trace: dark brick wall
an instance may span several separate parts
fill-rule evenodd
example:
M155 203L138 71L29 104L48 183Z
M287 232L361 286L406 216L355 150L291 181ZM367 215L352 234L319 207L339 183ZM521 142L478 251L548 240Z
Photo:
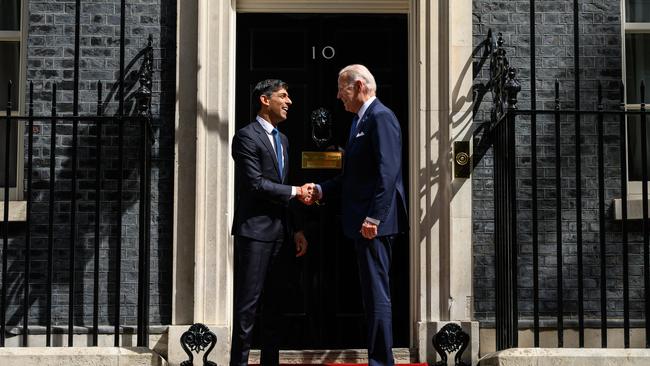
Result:
M117 124L108 122L103 128L102 214L95 218L95 147L97 128L94 123L79 123L76 253L75 325L92 325L94 246L94 224L99 218L101 225L100 264L100 324L111 324L115 321L112 306L115 300L117 217L122 216L121 307L122 324L135 324L138 274L139 156L139 125L125 126L125 170L120 174L118 161ZM142 60L135 57L146 45L148 35L153 34L154 56L153 97L152 103L154 142L152 152L150 318L152 324L169 324L171 319L171 266L173 195L173 177L176 2L163 0L129 0L126 9L126 65L135 60L134 65L127 70L125 112L133 115L134 105L133 94L138 87L137 73ZM27 49L27 81L33 81L35 93L35 115L50 115L52 86L55 82L59 90L56 97L59 114L68 115L72 112L73 90L75 1L30 0ZM81 17L79 114L84 115L96 113L97 81L104 83L105 116L116 114L118 106L120 1L116 0L82 1ZM30 325L44 325L46 321L46 281L47 267L50 145L51 125L49 121L37 121L35 132L33 184L32 259L30 309ZM54 324L67 325L69 278L70 211L72 124L62 119L57 127L54 246L54 273L52 318ZM17 324L22 311L24 240L22 236L24 225L14 224L10 230L12 237L9 252L9 324ZM117 178L124 176L123 208L120 214L117 210Z
M473 224L475 319L489 323L494 319L495 304L494 229L494 189L493 172L494 162L488 134L491 98L484 90L488 77L487 64L480 68L482 51L480 47L490 29L503 33L510 64L517 68L522 87L519 97L519 108L530 109L530 58L529 1L500 1L474 0L474 15L473 28L475 52L475 100L482 103L475 109L475 169L473 173ZM616 108L620 99L618 92L622 66L620 5L618 1L590 0L580 2L580 100L582 109L596 109L597 82L603 82L605 108ZM538 109L552 109L554 104L554 81L560 81L561 108L574 108L574 74L573 1L538 1L536 5L536 79ZM557 293L555 155L554 122L541 116L537 121L538 184L540 275L540 309L542 317L554 317L557 309L556 298ZM596 118L584 116L581 122L581 156L582 218L585 311L588 318L597 319L600 315L600 257L597 184L598 180ZM620 141L618 121L610 118L604 122L605 165L606 249L607 297L608 317L614 319L623 317L621 224L613 219L613 198L620 198ZM562 117L561 131L562 241L563 245L564 313L568 319L577 319L576 193L575 122L574 116ZM522 319L532 319L532 242L530 118L518 116L516 131L519 267L519 308ZM630 291L632 318L639 319L642 314L641 300L643 295L640 227L635 222L630 239Z

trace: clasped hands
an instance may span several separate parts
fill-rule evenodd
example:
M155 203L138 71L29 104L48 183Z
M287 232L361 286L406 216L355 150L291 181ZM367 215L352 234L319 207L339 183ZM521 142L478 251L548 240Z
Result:
M321 197L314 183L307 183L296 188L296 198L306 205L310 205L317 201Z
M302 203L306 205L310 205L316 202L321 199L321 193L316 187L315 183L307 183L302 186L296 188L296 196ZM360 231L361 235L366 239L371 240L377 236L378 228L376 224L369 221L365 220L362 224Z

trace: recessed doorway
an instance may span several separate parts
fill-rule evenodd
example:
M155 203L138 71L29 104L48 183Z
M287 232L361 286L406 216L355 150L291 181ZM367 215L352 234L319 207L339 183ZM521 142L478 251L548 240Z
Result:
M239 13L237 17L236 92L236 128L251 122L255 111L251 110L250 95L255 82L268 78L278 78L288 82L293 103L287 120L278 127L290 138L290 183L296 185L309 181L318 182L338 174L337 169L303 169L301 165L302 151L335 150L345 145L352 117L336 98L338 71L347 64L361 63L369 67L377 79L379 99L394 110L401 124L403 140L403 173L405 187L409 187L408 165L408 39L407 16L402 14L296 14ZM287 268L290 272L285 316L287 335L281 342L281 349L345 349L366 347L366 328L360 294L353 244L342 235L338 203L330 201L327 205L306 207L302 214L310 247L307 256L297 259ZM394 248L391 275L393 310L394 346L408 348L410 331L409 314L409 241L406 235L398 238ZM318 146L313 138L311 114L320 107L330 113L332 137L328 146ZM253 348L258 344L259 334L255 332Z

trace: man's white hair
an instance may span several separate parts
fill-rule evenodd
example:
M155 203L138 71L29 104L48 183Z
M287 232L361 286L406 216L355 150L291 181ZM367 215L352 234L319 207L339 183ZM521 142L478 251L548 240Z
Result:
M377 86L374 77L368 69L368 68L363 65L359 64L353 64L345 67L339 72L339 77L345 76L350 83L354 82L358 80L362 80L366 86L370 95L376 95Z

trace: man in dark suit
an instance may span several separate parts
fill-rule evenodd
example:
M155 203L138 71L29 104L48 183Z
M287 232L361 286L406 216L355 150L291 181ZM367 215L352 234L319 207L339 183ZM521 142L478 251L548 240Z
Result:
M376 98L376 82L369 70L364 65L349 65L339 72L337 98L342 101L346 110L355 114L346 147L342 174L317 186L313 199L319 199L331 196L340 196L342 201L342 222L344 235L354 240L360 278L363 302L368 323L368 353L369 365L393 365L392 343L392 321L389 273L391 258L391 248L395 235L407 230L405 194L402 180L401 151L401 132L399 123L394 113Z
M256 119L236 132L232 145L232 156L234 160L238 196L235 201L235 212L232 231L235 236L236 249L234 315L230 365L247 365L256 310L260 297L263 296L262 336L261 365L279 365L279 352L277 343L280 311L282 296L281 269L279 263L283 252L283 243L293 235L290 223L289 202L294 197L302 201L309 200L313 189L313 184L297 187L286 184L289 162L287 137L277 130L277 125L286 119L288 110L292 103L288 93L288 85L280 80L265 80L258 83L253 90L253 102L258 108ZM297 256L303 255L308 245L301 231L294 235Z

